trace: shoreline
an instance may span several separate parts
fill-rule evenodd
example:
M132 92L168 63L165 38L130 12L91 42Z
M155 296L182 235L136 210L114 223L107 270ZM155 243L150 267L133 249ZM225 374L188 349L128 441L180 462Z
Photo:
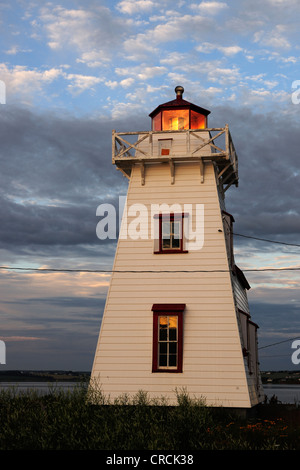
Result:
M6 371L0 371L0 384L3 382L81 382L90 378L90 371L81 371L49 370L45 371L41 370L36 371L28 370L10 370Z

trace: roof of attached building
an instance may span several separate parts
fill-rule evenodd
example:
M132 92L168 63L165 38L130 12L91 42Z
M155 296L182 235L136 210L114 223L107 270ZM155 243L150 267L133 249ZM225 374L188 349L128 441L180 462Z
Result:
M244 274L240 268L239 269L237 265L234 265L234 271L237 276L238 279L242 285L245 289L249 290L251 287L248 282Z

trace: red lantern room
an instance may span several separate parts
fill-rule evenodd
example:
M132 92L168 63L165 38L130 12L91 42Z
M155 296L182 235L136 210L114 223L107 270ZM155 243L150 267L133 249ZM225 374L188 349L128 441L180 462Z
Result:
M207 117L210 111L195 105L183 99L182 96L185 89L181 86L175 87L176 99L160 105L149 115L152 120L152 130L155 131L183 130L188 129L203 129L207 127Z

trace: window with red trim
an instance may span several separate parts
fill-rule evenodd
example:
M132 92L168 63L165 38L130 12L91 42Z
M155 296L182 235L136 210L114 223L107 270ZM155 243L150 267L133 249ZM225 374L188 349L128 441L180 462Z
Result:
M185 233L187 229L187 225L184 224L184 219L189 214L181 213L179 214L158 214L154 216L155 230L155 244L154 253L186 253Z
M152 372L182 372L183 352L183 313L185 308L185 304L154 304L152 308L153 314L153 359Z

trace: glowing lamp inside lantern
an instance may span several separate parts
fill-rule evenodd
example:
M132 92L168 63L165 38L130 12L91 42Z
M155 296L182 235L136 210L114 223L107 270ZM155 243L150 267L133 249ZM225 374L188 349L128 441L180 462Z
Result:
M152 119L152 130L155 131L183 130L190 129L203 129L207 127L207 115L211 112L188 102L182 98L184 88L179 86L175 88L176 95L176 99L167 103L158 106L150 115Z

